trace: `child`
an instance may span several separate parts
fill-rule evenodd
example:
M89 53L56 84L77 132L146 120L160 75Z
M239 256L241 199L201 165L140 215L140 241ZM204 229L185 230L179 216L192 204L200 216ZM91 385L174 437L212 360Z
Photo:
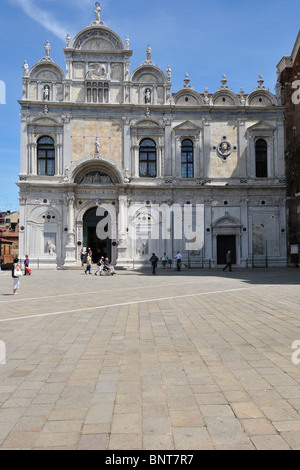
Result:
M13 286L13 295L18 295L17 289L18 290L20 286L20 278L22 274L21 269L19 264L19 260L17 257L14 261L13 268L12 267Z

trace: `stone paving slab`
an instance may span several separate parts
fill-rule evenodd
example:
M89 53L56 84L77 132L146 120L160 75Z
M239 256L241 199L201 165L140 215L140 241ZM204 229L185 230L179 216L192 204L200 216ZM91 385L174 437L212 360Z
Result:
M224 273L220 270L186 270L179 273L171 269L159 270L154 277L150 271L118 271L114 277L85 276L83 271L34 271L31 277L22 277L18 296L12 296L12 279L9 272L0 272L0 339L6 346L5 364L0 364L0 449L68 450L220 450L229 449L298 450L300 446L300 365L294 361L300 358L292 347L294 341L300 340L300 271L296 269L251 269Z

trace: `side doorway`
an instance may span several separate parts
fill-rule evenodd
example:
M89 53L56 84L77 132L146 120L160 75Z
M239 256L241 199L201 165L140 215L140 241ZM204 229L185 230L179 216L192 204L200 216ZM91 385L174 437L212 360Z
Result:
M218 235L217 238L217 264L220 265L225 265L226 263L226 254L229 250L231 251L232 261L232 265L236 264L236 236L234 235Z

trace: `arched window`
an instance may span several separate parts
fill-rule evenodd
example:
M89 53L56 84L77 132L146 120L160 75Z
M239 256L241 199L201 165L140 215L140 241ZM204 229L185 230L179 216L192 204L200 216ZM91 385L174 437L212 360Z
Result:
M43 136L38 140L37 145L37 169L38 175L42 175L53 176L55 173L55 150L54 141L51 137L47 136Z
M263 139L258 139L256 142L255 147L256 177L268 177L268 173L267 152L267 142Z
M140 177L151 177L156 178L156 146L155 142L150 139L145 139L140 142L139 157L139 171Z
M187 140L183 140L181 148L181 170L182 178L193 178L194 176L194 153L193 142L190 140L185 139Z

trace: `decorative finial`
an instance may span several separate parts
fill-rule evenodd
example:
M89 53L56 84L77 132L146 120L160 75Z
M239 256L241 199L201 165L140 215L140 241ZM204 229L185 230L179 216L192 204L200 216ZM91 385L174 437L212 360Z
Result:
M70 46L70 36L71 35L67 34L66 41L66 48L69 48Z
M126 49L129 50L130 44L130 40L128 35L126 38Z
M244 90L241 86L240 91L240 101L243 106L246 102L244 95Z
M184 79L185 85L185 87L188 87L190 82L189 75L187 72L185 75L185 81Z
M262 74L261 75L260 73L259 78L258 82L257 82L260 88L261 88L264 82Z
M223 87L226 87L227 81L225 73L224 75L223 73L221 82Z

